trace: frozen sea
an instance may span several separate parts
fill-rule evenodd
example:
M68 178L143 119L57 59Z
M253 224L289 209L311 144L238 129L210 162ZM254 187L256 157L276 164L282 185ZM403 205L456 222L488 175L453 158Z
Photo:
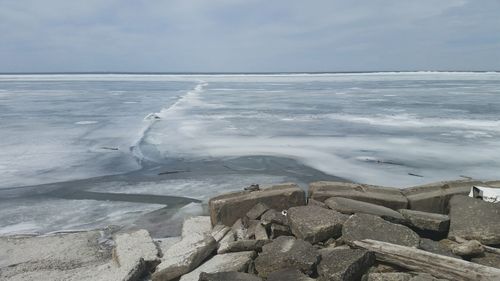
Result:
M207 199L216 194L258 183L264 186L285 181L297 182L304 187L314 180L342 180L404 188L433 181L466 177L488 180L500 178L500 73L403 72L393 73L178 75L101 74L33 75L0 75L0 234L35 233L103 227L111 225L151 228L155 236L175 235L184 215L204 213Z

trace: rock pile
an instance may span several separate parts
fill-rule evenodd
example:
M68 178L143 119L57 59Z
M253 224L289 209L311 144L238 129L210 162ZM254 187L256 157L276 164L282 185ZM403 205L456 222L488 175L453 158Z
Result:
M71 262L71 258L54 252L50 264L43 263L43 259L33 266L33 257L20 255L15 258L0 255L0 279L7 277L13 280L45 280L43 273L48 270L54 275L64 265L62 278L56 280L139 280L168 281L172 280L189 281L260 281L362 280L366 281L389 280L399 281L408 280L500 280L500 205L465 196L473 184L500 187L498 183L479 183L471 180L439 183L405 189L400 189L339 182L317 182L310 185L308 195L295 184L283 184L264 189L252 188L215 197L209 201L210 216L189 218L184 223L181 237L152 240L146 231L116 234L113 238L114 248L109 253L96 243L98 233L71 234L73 243L82 244L79 251L86 261ZM23 252L22 246L41 238L0 239L0 248L12 252ZM68 251L71 247L62 242L66 239L45 238L48 253L52 253L50 243L59 244L59 250Z

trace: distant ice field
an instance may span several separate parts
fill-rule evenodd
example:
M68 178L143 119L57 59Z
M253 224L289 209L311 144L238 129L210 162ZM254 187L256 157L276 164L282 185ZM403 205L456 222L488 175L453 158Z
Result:
M133 74L39 75L0 75L0 187L4 192L28 185L33 193L38 185L143 171L156 177L155 169L170 171L160 183L135 184L85 185L85 190L128 193L143 193L190 197L205 200L211 196L232 189L238 189L249 180L233 185L236 178L247 177L252 181L270 184L274 181L295 180L304 184L315 178L326 179L330 176L357 182L393 186L402 188L439 180L469 177L487 180L500 178L500 73L405 72L398 73L226 75L140 75ZM122 222L127 208L139 215L159 206L138 203L97 204L81 201L77 206L96 211L82 225L91 225L93 220L109 223ZM36 218L30 217L7 222L0 217L0 228L33 231L52 228L36 226ZM38 203L50 218L49 203ZM13 208L14 203L4 204L0 199L0 209ZM21 205L30 205L27 195L23 192ZM63 208L63 201L59 197L54 205ZM76 228L72 221L65 228Z

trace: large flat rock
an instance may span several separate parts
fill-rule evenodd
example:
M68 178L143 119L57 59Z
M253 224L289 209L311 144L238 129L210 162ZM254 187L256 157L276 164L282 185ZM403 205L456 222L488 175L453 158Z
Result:
M387 220L398 222L403 222L405 219L402 214L392 209L382 206L370 203L352 199L340 197L333 197L325 200L325 204L331 209L346 214L363 213L375 215L379 216Z
M480 199L477 199L461 195L455 195L450 201L450 227L448 236L451 240L460 237L469 240L477 240L483 244L489 245L500 244L500 204L486 202Z
M247 252L240 252L217 255L213 257L194 270L189 273L182 276L179 281L198 281L201 273L203 272L207 273L228 272L243 272L247 271L249 265L256 254L252 251Z
M229 226L231 226L240 218L244 217L253 207L259 203L265 204L269 208L279 211L285 210L291 207L305 205L305 192L295 184L290 183L272 186L272 187L256 191L244 191L229 193L215 197L209 200L209 206L212 225L219 223Z
M326 240L330 238L336 238L340 237L343 223L347 220L348 216L335 211L312 205L307 206L293 207L288 210L288 219L291 231L298 238L302 239L311 243L315 243Z
M365 250L357 249L342 248L340 249L335 249L323 257L318 267L319 281L352 281L359 280L364 273L368 270L370 266L374 264L375 260L375 255L372 253Z
M266 278L270 273L284 269L290 268L299 270L304 273L309 274L313 272L314 267L317 263L319 259L319 252L308 242L288 236L280 236L271 243L264 246L262 252L255 261L255 268L259 276Z
M425 212L405 209L398 210L412 226L416 228L421 230L432 231L442 233L447 233L449 228L450 221L449 216L441 214Z
M446 214L448 210L448 204L451 197L455 195L467 195L472 187L475 185L484 185L484 183L480 181L462 180L455 181L446 181L411 187L402 190L403 194L408 198L408 209L410 209L427 212Z
M420 242L420 238L417 233L405 226L389 222L377 216L366 214L355 214L348 219L344 224L342 232L342 239L348 243L359 240L368 239L376 240L401 245L411 247L418 247Z
M114 249L115 255L111 256L111 248L103 247L99 242L103 237L103 231L95 231L61 234L39 237L7 238L0 238L0 280L20 281L35 280L75 280L132 281L136 281L152 267L159 262L157 248L146 230L140 230L114 235L116 247Z
M331 182L321 181L319 182L314 182L309 185L309 198L323 202L327 199L333 197L342 197L371 203L387 207L395 210L407 208L407 200L400 190L396 188L376 186L363 184L340 182Z

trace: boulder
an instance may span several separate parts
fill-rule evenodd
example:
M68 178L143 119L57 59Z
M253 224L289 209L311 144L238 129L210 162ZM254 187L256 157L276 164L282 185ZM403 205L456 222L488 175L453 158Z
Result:
M423 250L437 254L451 257L461 259L461 257L456 255L452 253L451 248L447 247L442 243L431 240L432 239L421 238L419 248Z
M491 203L461 195L457 195L452 197L450 201L450 226L448 236L451 240L456 240L457 237L469 240L477 240L483 244L490 245L500 244L500 204L496 203Z
M237 240L239 241L230 242L224 245L221 245L216 253L221 254L232 252L253 251L261 251L262 247L266 244L270 243L272 241L270 240Z
M246 225L244 224L242 219L239 219L235 221L236 222L232 225L231 229L235 235L236 240L244 240L248 239L248 225Z
M255 261L255 268L259 275L260 276L266 278L270 273L284 269L290 268L299 270L304 273L308 274L312 273L319 259L319 252L308 242L292 237L280 236L271 243L264 246L262 252Z
M379 216L387 220L395 222L403 222L405 219L400 213L392 209L382 206L366 202L351 199L347 198L337 197L333 197L325 200L325 204L331 209L346 214L363 213L375 215Z
M292 234L289 227L284 225L276 224L272 223L274 224L271 224L270 229L271 239L274 239L280 236L291 236Z
M246 273L240 272L226 272L212 273L208 273L202 272L199 277L199 281L262 281L262 279L254 275Z
M273 272L268 275L267 281L313 281L315 280L304 274L300 271L296 269L285 269L279 271Z
M477 256L483 254L485 250L483 246L479 241L475 240L469 240L462 243L453 245L451 249L453 254L466 257Z
M461 180L451 181L440 182L417 186L404 189L402 191L408 200L408 209L434 213L446 214L447 213L449 201L452 196L459 194L465 195L469 193L472 186L475 185L479 185L484 184L479 181Z
M270 209L266 204L260 203L258 203L250 209L247 213L246 216L251 220L256 220L260 218L263 213Z
M395 210L407 208L407 200L400 190L396 188L385 187L361 184L342 182L327 182L323 181L321 182L314 182L309 185L309 198L320 201L322 202L331 197L342 197L371 203L387 207Z
M412 247L419 247L420 237L412 230L405 226L388 222L377 216L366 214L355 214L348 219L344 224L342 232L342 239L349 244L356 240L371 239L405 246Z
M217 253L220 254L219 251L219 249L223 249L227 247L227 244L231 242L236 241L235 237L235 233L231 230L219 241L217 248Z
M500 269L500 255L498 254L491 253L487 252L484 252L483 254L477 257L472 258L471 261L472 262L480 264L491 267L498 268Z
M208 273L227 272L243 272L247 271L248 267L252 260L255 256L255 252L251 251L246 252L239 252L216 255L207 261L197 268L187 274L183 275L178 281L198 281L199 277L202 272Z
M194 269L204 261L217 247L217 243L212 236L206 236L200 239L196 234L191 238L186 237L179 242L168 249L164 254L161 262L152 276L152 280L157 281L165 281L172 280L180 276L189 272Z
M449 216L441 214L432 213L419 211L406 209L400 209L399 212L403 215L410 225L418 229L426 231L432 231L442 233L447 233L449 228L450 221Z
M256 191L243 191L226 194L215 197L209 200L209 206L212 225L219 223L229 226L233 225L236 220L245 216L256 204L261 203L279 211L295 206L305 205L305 192L295 184L287 183Z
M323 256L321 261L318 266L319 281L352 281L359 280L364 273L368 270L370 266L374 264L375 260L375 255L371 252L360 249L354 249L342 248L334 250L325 256Z
M288 219L291 231L296 237L307 241L311 243L315 243L326 240L330 238L338 238L341 234L342 224L347 220L348 216L335 211L315 206L302 206L298 207L293 207L288 210Z
M259 223L259 224L256 225L254 231L254 235L256 240L265 240L269 239L266 229L263 225Z
M273 223L284 225L288 225L287 215L286 217L282 212L279 212L273 209L271 209L267 211L261 216L261 224L265 226L267 226Z

